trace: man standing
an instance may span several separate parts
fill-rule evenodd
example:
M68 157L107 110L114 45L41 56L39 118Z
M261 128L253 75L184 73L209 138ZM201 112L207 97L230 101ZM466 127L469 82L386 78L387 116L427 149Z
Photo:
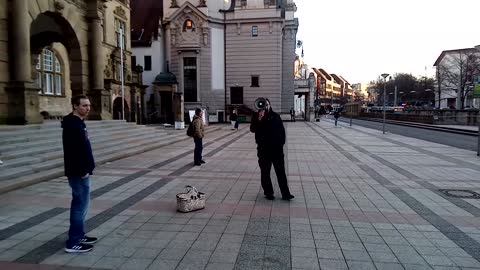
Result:
M333 115L335 120L335 126L337 126L338 119L340 115L340 111L338 109L336 110L335 110Z
M294 108L291 108L290 111L291 121L295 122L295 112Z
M90 110L90 102L87 96L82 95L73 97L71 101L73 108L72 112L64 117L62 122L63 134L62 133L63 142L65 175L67 176L69 184L72 190L72 197L70 213L70 226L68 234L68 240L66 241L65 252L72 253L78 253L87 252L93 249L92 244L96 242L98 238L86 236L84 227L85 219L88 209L90 197L90 176L95 168L95 164L87 130L84 121Z
M265 109L258 112L253 115L250 127L250 131L255 133L255 138L257 145L257 152L258 160L261 171L261 184L264 191L265 198L272 201L275 197L270 175L271 167L273 163L276 174L283 201L284 200L290 200L294 198L294 196L290 194L285 171L283 147L286 140L285 129L282 121L279 115L272 110L270 102L267 98L265 104Z
M204 131L203 114L202 110L199 108L197 108L191 124L193 125L194 133L193 137L195 145L194 154L194 166L199 166L206 162L202 159L203 143Z

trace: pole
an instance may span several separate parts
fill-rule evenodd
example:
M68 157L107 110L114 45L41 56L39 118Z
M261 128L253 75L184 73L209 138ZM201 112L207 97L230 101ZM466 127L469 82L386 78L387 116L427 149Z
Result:
M394 106L398 106L397 99L397 87L395 84L394 99Z
M479 126L478 127L478 135L477 150L477 156L480 156L480 110L477 114L477 121Z
M353 112L350 112L350 126L352 126Z
M386 94L386 78L385 81L384 88L383 107L383 129L382 127L383 131L383 134L385 134L385 130L386 116L385 100Z
M121 70L120 74L121 78L121 87L122 105L122 120L125 120L124 98L124 68L123 49L124 51L123 45L124 47L123 40L123 33L124 29L120 26L120 36L119 38L120 42L121 60Z
M386 102L386 87L387 77L390 75L385 73L380 75L384 78L384 85L383 102L383 124L382 131L383 129L383 134L385 134L386 115L385 100Z

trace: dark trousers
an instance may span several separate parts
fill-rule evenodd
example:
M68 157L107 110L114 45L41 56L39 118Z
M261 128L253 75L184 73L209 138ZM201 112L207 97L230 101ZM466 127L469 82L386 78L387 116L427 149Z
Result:
M290 195L289 187L288 187L286 174L285 171L284 159L283 146L273 147L263 147L257 146L257 152L258 160L261 171L261 184L264 191L264 195L273 195L274 193L270 175L272 163L277 177L278 183L282 196L286 196Z
M202 138L200 138L194 137L195 148L194 151L194 162L197 163L201 161L202 160L202 156L203 146Z

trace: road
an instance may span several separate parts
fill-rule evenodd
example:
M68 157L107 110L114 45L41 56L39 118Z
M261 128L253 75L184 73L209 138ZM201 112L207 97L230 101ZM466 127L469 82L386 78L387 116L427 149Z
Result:
M447 132L423 129L424 128L418 128L402 126L398 125L386 124L386 131L389 132L401 135L420 139L428 141L446 145L468 150L477 151L477 144L478 138L475 136L471 136ZM382 123L363 120L353 119L352 124L370 128L382 131ZM340 118L339 120L340 122L349 123L350 119L346 118ZM334 119L329 118L330 121Z

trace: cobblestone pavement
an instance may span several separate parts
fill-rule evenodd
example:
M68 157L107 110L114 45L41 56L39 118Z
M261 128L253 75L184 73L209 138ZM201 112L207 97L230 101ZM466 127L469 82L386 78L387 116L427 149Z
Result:
M312 123L286 123L288 140L286 147L289 184L295 199L290 202L264 199L261 188L253 134L249 133L247 124L238 131L232 131L227 127L212 133L205 140L204 154L207 164L193 168L193 142L183 142L104 165L96 169L92 178L92 200L87 222L88 234L100 237L92 252L74 255L64 253L63 246L68 226L70 191L65 178L59 178L15 191L0 196L0 269L220 269L355 269L480 269L480 200L447 197L440 189L480 190L480 163L475 153L393 134L387 134L361 127L350 127L342 122L337 128L328 120ZM207 194L207 209L185 214L176 212L175 194L182 192L185 184L191 184ZM280 193L275 185L277 198Z

